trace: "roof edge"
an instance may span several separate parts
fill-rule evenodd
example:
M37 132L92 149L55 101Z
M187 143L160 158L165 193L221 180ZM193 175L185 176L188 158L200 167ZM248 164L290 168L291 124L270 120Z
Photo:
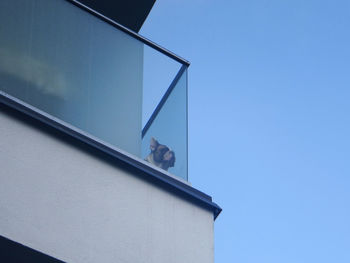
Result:
M78 1L79 0L66 0L66 1L87 12L101 20L122 31L123 32L140 41L146 45L160 52L169 57L182 64L187 66L187 67L191 66L189 61L185 59L165 48L152 41L136 32L135 32L123 25L102 14Z
M96 150L104 153L115 159L133 167L142 172L152 179L159 183L165 184L168 188L189 199L193 202L213 212L214 220L215 220L222 210L216 203L212 202L212 197L202 192L187 184L169 176L165 173L148 165L140 159L91 135L79 129L32 106L0 90L0 103L1 103L11 108L24 114L29 117L39 121L53 128L59 132L67 135L74 139L84 143L92 147Z

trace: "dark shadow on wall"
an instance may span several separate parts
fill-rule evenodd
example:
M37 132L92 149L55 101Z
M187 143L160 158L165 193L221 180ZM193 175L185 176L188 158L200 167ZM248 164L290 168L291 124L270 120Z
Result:
M2 236L0 236L0 262L13 263L60 263L65 261L59 260L40 252L13 241Z

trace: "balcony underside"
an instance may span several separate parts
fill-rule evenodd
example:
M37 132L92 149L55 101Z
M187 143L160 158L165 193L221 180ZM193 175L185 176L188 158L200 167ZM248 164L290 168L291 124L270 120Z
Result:
M83 4L93 9L103 15L132 30L138 32L146 19L154 4L156 0L127 0L129 1L121 0L98 0L100 1L92 0L78 0Z

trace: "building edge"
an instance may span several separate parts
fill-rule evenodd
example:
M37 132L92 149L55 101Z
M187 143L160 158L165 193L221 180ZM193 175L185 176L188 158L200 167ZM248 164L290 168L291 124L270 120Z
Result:
M9 114L18 119L25 122L34 127L52 135L96 156L101 159L112 164L134 172L133 174L141 179L154 184L176 195L212 212L214 220L218 217L222 210L221 207L212 201L212 197L177 179L176 179L162 171L152 167L140 159L122 150L112 146L70 125L11 96L1 91L0 92L0 110Z

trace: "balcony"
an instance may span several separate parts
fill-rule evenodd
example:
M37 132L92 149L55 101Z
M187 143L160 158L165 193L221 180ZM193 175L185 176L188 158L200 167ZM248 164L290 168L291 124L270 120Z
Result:
M129 156L139 163L166 174L168 172L187 181L187 74L188 62L144 38L75 1L61 0L1 0L0 5L0 97L13 101L34 112L36 116L42 116L70 130L122 155Z

